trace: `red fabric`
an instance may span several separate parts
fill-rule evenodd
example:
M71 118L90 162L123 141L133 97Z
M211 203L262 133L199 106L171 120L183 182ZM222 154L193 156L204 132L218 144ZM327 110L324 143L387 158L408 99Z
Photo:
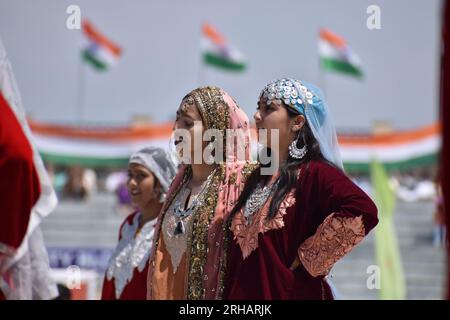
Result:
M450 5L449 1L445 1L444 6L442 25L441 75L441 97L440 101L441 107L441 112L443 140L443 144L441 154L441 168L440 166L442 188L444 201L444 206L446 213L445 217L447 229L447 241L448 259L450 259L450 244L448 241L450 233L450 210L448 209L450 206L450 170L449 166L450 162ZM447 264L447 299L450 299L450 269Z
M101 300L146 300L147 289L146 284L147 282L148 264L147 262L146 266L142 272L139 272L136 268L134 271L133 277L130 283L127 284L122 293L119 299L116 299L115 295L115 291L114 278L110 282L105 278L104 280Z
M125 287L119 299L116 299L115 292L114 278L108 281L105 274L104 280L101 300L146 300L147 292L147 284L148 262L147 260L146 266L142 272L140 272L135 268L132 279ZM123 225L126 223L131 224L137 212L131 214L125 219L120 228L119 235L119 240L120 242Z
M362 215L366 233L370 231L378 222L376 206L367 195L339 170L322 162L314 161L302 167L296 190L296 204L288 209L284 219L285 225L282 229L271 230L263 234L259 234L258 241L258 248L254 251L244 260L239 246L235 241L231 241L228 260L229 264L225 286L224 299L249 299L332 299L331 289L321 276L314 278L301 266L294 271L289 269L297 256L297 250L304 241L315 233L319 225L324 221L326 217L334 212L350 216L357 216Z
M38 199L40 194L40 185L38 175L34 166L33 157L33 151L26 136L23 131L21 125L0 91L0 222L0 245L5 245L14 250L20 246L26 233L30 217L31 211Z

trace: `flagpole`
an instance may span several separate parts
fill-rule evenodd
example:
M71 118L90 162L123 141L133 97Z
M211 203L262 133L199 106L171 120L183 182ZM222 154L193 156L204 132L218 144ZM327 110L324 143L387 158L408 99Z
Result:
M198 80L197 78L198 83L198 87L203 86L205 82L205 71L206 73L205 67L203 61L203 57L200 62L200 64L198 74Z
M85 69L84 62L80 59L78 71L77 95L77 106L78 120L81 124L84 120L84 116L85 94Z
M320 56L319 58L319 86L321 89L325 97L326 97L326 89L325 72L323 70L320 59Z
M319 69L319 74L318 79L319 83L318 84L323 93L324 97L326 97L326 92L325 73L322 64L321 54L320 45L320 41L322 29L319 29L319 33L318 35L319 39L318 46L318 53L319 61L318 65Z
M198 84L197 86L199 87L203 85L205 79L205 75L203 51L203 31L205 27L205 23L202 23L200 33L200 38L198 43L199 45L200 58L200 62L198 70L198 76L197 80Z
M200 54L200 63L198 71L198 80L197 78L198 83L198 87L203 86L205 82L205 78L206 72L204 62L203 50L202 43L203 39L201 38L199 42Z

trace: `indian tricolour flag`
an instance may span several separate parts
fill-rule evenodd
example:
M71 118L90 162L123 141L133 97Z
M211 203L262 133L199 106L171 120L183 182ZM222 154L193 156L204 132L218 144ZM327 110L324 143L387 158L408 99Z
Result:
M319 45L319 51L321 66L323 69L342 73L358 77L362 77L362 72L359 58L351 49L342 37L326 29L320 30Z
M82 56L85 61L89 63L93 66L98 70L104 70L108 69L113 66L117 63L121 55L122 49L116 44L108 38L96 30L92 24L89 21L85 20L83 22L83 32L87 39L88 43L82 52Z
M204 63L226 70L239 72L245 70L246 66L245 60L242 54L227 41L212 25L205 23L202 28L202 51Z

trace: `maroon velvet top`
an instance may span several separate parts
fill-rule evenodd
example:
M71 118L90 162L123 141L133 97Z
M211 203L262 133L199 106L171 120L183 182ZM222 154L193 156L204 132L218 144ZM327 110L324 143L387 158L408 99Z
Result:
M108 280L105 274L103 285L101 299L104 300L145 300L147 292L146 283L147 283L148 263L149 258L147 256L146 261L146 265L142 272L139 271L138 268L134 268L132 280L126 284L121 293L119 298L116 297L115 290L115 279ZM135 218L138 213L136 212L129 215L122 224L120 228L119 237L119 241L122 240L122 232L125 224L133 225L136 224Z
M147 289L146 286L147 277L148 269L148 263L144 270L140 272L135 268L132 280L125 287L119 298L117 299L115 295L115 285L113 281L115 279L109 280L105 276L102 290L102 294L101 299L103 300L146 300Z
M230 242L227 273L225 283L224 299L332 299L331 290L324 278L325 274L313 276L310 273L312 268L305 268L305 263L301 263L297 269L291 271L290 266L299 255L299 247L305 244L305 240L310 239L309 252L315 252L311 248L319 246L323 248L320 259L313 256L312 261L329 261L323 255L336 256L340 257L351 250L348 240L344 251L339 247L341 240L352 234L352 227L343 228L343 224L334 218L358 220L360 225L360 241L377 223L377 209L371 199L340 170L328 164L318 161L312 161L306 165L302 165L295 192L295 204L288 208L283 216L284 226L258 234L257 242L258 247L244 259L241 248L235 239ZM321 229L328 216L326 228ZM333 245L326 243L332 238ZM330 228L330 220L335 222ZM337 224L342 227L334 229Z

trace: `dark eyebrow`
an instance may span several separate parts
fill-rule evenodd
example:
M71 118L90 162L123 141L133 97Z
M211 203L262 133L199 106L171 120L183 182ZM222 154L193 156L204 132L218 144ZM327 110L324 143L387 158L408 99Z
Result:
M189 118L194 121L194 118L188 113L184 111L180 108L177 111L177 117L180 117L185 116Z
M266 107L270 106L268 105L261 100L259 100L257 104L259 108Z
M148 175L148 172L147 171L142 169L143 168L136 168L135 171L138 175L139 173L141 174Z

